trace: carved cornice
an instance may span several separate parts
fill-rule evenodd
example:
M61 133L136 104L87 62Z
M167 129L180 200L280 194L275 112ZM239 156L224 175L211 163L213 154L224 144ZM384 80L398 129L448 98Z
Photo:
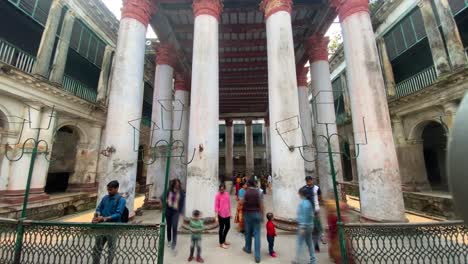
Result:
M174 69L177 63L177 54L173 45L169 43L161 43L156 45L156 64L159 65L167 65L172 67Z
M311 64L312 63L318 61L328 61L328 47L329 39L330 38L319 35L312 35L307 41L307 51L309 56L309 60Z
M339 15L340 21L344 21L349 16L359 12L365 12L369 13L369 1L367 0L331 0L331 5L335 7L336 8Z
M190 91L190 86L188 85L189 83L187 77L183 74L178 72L178 73L175 74L174 87L175 90L178 91Z
M297 83L298 87L304 87L308 88L308 83L307 76L309 69L309 67L298 67L300 68L296 69L297 79Z
M151 1L145 0L123 0L123 6L121 10L121 18L131 18L135 19L140 22L146 27L148 26L150 20L152 15L156 12L156 7Z
M266 20L273 14L280 11L285 11L291 14L293 5L292 0L263 0L260 5L260 9L264 12L265 17L265 21Z
M196 17L200 15L209 15L215 17L218 21L219 23L220 19L220 17L223 7L223 3L219 0L194 0L192 5L193 7L194 17Z

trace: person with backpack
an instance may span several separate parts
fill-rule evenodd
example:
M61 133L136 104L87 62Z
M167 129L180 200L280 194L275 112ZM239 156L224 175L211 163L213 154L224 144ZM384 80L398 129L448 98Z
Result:
M126 223L128 220L128 210L126 207L126 200L118 193L119 187L119 181L113 180L107 184L107 188L108 194L103 197L96 210L92 223L96 224L106 222L120 223L125 221ZM113 262L114 253L116 248L116 237L112 235L98 235L96 238L96 243L93 249L93 264L99 264L101 257L103 249L106 243L108 244L109 252L107 262L109 264Z
M312 202L313 210L315 215L314 220L314 226L313 237L314 247L316 252L320 252L319 239L325 244L326 243L323 237L323 228L321 223L319 214L320 210L319 200L321 200L321 191L318 185L316 185L312 176L308 176L304 179L306 180L306 185L302 187L305 190L306 196Z

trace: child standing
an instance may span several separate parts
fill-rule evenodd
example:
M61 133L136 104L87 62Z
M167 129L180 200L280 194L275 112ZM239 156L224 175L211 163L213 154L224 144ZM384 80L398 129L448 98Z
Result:
M204 224L203 220L200 219L202 213L198 210L194 210L192 214L192 218L190 221L190 229L192 233L191 238L190 256L189 256L188 260L189 262L193 260L194 259L193 254L194 256L195 246L197 249L197 254L196 261L200 263L204 263L204 261L202 257L201 256L201 234L204 228Z
M274 217L272 213L270 211L266 216L268 221L267 221L266 225L267 233L267 239L269 247L269 252L270 256L274 258L276 257L276 253L273 248L274 248L274 241L276 236L276 232L274 224L272 221Z

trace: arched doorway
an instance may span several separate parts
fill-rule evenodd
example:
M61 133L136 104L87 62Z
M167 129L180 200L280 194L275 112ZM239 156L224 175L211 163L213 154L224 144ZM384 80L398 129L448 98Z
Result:
M52 149L52 161L49 168L45 189L45 193L50 193L63 192L67 190L69 177L75 171L77 145L78 145L80 138L77 129L71 126L63 126L57 132L55 140Z
M447 179L446 170L446 150L447 142L446 131L444 127L439 123L435 122L429 122L424 128L422 134L424 158L425 162L427 177L432 189L436 191L448 191Z

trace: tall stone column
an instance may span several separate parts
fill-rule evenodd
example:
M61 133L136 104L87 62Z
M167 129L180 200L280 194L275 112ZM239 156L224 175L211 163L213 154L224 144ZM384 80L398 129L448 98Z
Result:
M280 224L295 221L296 209L292 204L296 204L299 200L297 193L299 188L303 185L305 176L304 169L304 161L297 149L290 151L287 145L283 142L282 137L289 146L302 146L302 132L298 127L298 120L300 116L296 72L293 38L291 20L292 0L262 0L261 7L265 15L268 53L268 77L269 109L269 117L272 124L270 128L272 178L273 176L273 213ZM276 130L277 126L280 131Z
M100 157L107 160L107 165L99 179L99 194L98 201L107 193L106 184L112 180L118 180L120 184L119 192L124 194L127 200L127 206L129 210L133 210L135 191L137 163L138 157L139 136L134 136L134 130L127 122L141 118L143 98L143 78L146 32L150 17L154 10L152 4L146 0L124 0L122 9L115 60L115 67L112 74L112 85L109 97L108 113L104 135L103 148L111 147L115 149L114 153L109 153L108 157ZM132 123L139 129L140 121L138 120Z
M385 41L383 38L379 38L377 42L378 42L381 60L384 76L386 86L387 96L392 97L396 95L394 74L391 63L388 54L386 46Z
M32 72L45 78L48 78L50 63L52 55L57 32L60 21L61 16L63 7L60 0L54 0L51 5L47 20L42 36L34 67Z
M327 141L323 138L337 133L336 119L334 103L334 96L330 76L330 70L328 60L328 51L327 47L329 42L329 38L318 35L313 35L308 40L308 49L310 66L312 94L314 98L313 106L315 114L314 118L315 122L314 126L317 150L317 171L323 196L329 198L333 197L333 184ZM340 145L339 138L335 136L330 138L332 151L336 153L332 155L337 182L343 180L340 150Z
M467 58L457 25L451 10L448 0L434 0L435 5L438 13L447 46L447 48L453 70L457 69L464 68L468 62Z
M271 173L271 142L270 137L271 139L270 132L270 127L269 118L265 116L264 123L265 121L264 128L265 145L266 153L267 172L267 173Z
M246 159L246 173L249 175L253 175L254 171L254 156L253 137L252 120L248 119L246 120L245 121L245 133Z
M421 11L422 16L424 24L432 55L436 71L438 76L446 74L450 72L450 65L449 60L447 55L442 37L439 30L436 18L434 12L432 8L431 0L421 0L418 4Z
M65 14L58 43L50 76L50 81L55 83L62 84L64 76L65 68L69 49L71 36L73 27L74 26L75 18L73 11L69 10Z
M22 202L24 197L27 181L31 158L31 152L35 144L30 140L24 147L25 154L17 161L10 163L10 170L7 188L5 192L2 196L2 201L6 203L18 204ZM21 153L24 144L29 138L36 139L39 127L41 126L42 120L41 112L42 110L40 105L31 105L29 106L25 106L23 112L23 117L26 121L24 125L18 145L11 146L13 149L8 150L10 157L13 156L16 160ZM40 188L36 189L32 187L32 178L31 180L31 186L29 200L32 201L41 200L48 197L44 194L44 189ZM37 159L44 159L43 154L37 156ZM37 160L35 165L39 163Z
M171 108L173 97L172 93L174 69L176 62L175 50L171 44L167 43L162 43L156 49L156 63L154 87L153 101L152 120L160 129L153 128L154 134L150 143L153 151L156 151L157 158L154 163L148 166L147 173L147 184L153 184L149 193L150 200L156 200L159 205L164 191L165 180L166 162L167 145L171 139L170 138L173 122L173 112L165 110Z
M183 159L175 158L171 160L170 179L174 179L177 178L181 180L184 189L186 189L187 173L187 166L186 164L193 153L193 149L188 148L189 123L190 111L190 83L186 76L180 73L176 73L174 85L175 91L174 99L178 102L179 100L183 105L183 111L179 112L179 111L174 112L173 119L173 139L174 141L178 140L184 143L183 144L184 148L178 148L174 154L179 155L183 153ZM181 110L176 103L177 110ZM177 144L177 146L182 146L182 144Z
M191 94L191 100L189 146L190 150L196 149L194 159L187 167L187 194L185 216L190 217L193 210L197 209L203 212L205 218L215 217L213 203L218 187L219 133L219 51L219 42L218 37L220 16L222 9L222 4L220 0L193 0L193 7L195 20L194 25Z
M302 149L304 157L308 161L305 161L305 174L309 176L315 176L315 150L312 148L314 143L313 141L312 122L312 115L309 100L309 89L307 81L307 74L310 68L306 67L302 67L297 69L297 74L298 90L299 98L300 120L301 127L303 135L303 145L307 146Z
M103 104L105 104L106 98L109 82L109 75L111 70L112 62L112 57L114 50L111 46L107 45L105 49L103 60L101 65L101 69L98 86L98 90L97 101Z
M367 0L336 0L343 33L345 56L347 67L348 86L350 91L353 122L354 140L359 143L365 141L365 133L367 133L367 145L360 145L360 152L357 158L361 205L361 217L373 221L388 221L399 222L405 220L405 212L401 188L401 182L397 157L393 137L384 83L379 63L378 54L371 22ZM363 117L367 128L363 128Z
M234 136L233 129L233 120L231 119L226 119L226 132L225 153L225 176L231 178L233 175L233 140Z

